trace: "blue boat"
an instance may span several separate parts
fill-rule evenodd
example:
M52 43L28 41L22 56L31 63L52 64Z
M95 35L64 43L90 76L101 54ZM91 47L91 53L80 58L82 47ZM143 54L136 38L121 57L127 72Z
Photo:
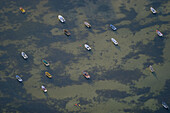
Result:
M16 79L20 82L22 82L23 81L21 77L18 75L16 75Z
M110 24L111 29L115 31L116 30L118 29L114 26L115 25Z
M50 65L46 60L42 60L42 62L45 66L49 66Z

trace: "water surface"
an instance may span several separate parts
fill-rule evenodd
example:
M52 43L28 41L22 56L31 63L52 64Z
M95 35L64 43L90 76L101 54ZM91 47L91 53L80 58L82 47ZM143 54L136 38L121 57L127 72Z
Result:
M170 96L169 87L170 82L169 73L170 59L169 44L170 46L169 34L170 2L167 0L162 1L160 0L153 1L149 0L104 0L73 0L69 1L65 0L47 1L49 0L24 1L20 0L16 1L2 0L0 2L0 60L0 112L3 113L35 113L99 113L164 113L168 112L160 105L163 100L170 105ZM86 80L80 72L87 71L91 76L91 80ZM60 13L67 20L64 24L58 21L57 17ZM86 51L82 45L87 42L91 47L93 51ZM40 60L45 59L51 63L50 67L45 67ZM162 38L158 37L154 30L159 29L165 36ZM84 21L88 21L92 26L91 30L82 25ZM30 57L26 60L23 59L20 54L23 50ZM119 46L115 46L111 43L110 38L114 38L119 42ZM68 29L71 33L70 37L64 36L63 29ZM23 79L23 83L19 83L15 78L18 73ZM113 31L109 28L109 24L113 24L118 28L117 31ZM53 79L48 79L44 73L47 71L53 75ZM45 95L39 87L45 85L48 91ZM151 73L148 68L149 65L153 65L156 73ZM151 6L157 10L157 14L153 15L150 11ZM19 11L19 7L23 7L26 11L25 15ZM79 107L73 106L78 102L81 106Z

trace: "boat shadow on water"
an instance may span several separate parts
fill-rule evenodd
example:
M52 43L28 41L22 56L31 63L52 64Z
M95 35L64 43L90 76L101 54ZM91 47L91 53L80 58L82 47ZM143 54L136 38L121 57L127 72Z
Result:
M45 98L49 98L48 92L43 94L47 97Z
M158 80L157 74L154 72L152 72L152 75Z
M114 34L118 35L120 34L116 31L118 30L114 31Z
M84 77L81 75L79 78L79 82L82 83L83 83L92 84L90 85L95 84L93 82L93 78L88 79Z
M120 46L115 46L117 49L121 51L121 50Z
M21 82L17 80L16 82L18 86L19 83L19 86L23 87L24 85L23 81Z

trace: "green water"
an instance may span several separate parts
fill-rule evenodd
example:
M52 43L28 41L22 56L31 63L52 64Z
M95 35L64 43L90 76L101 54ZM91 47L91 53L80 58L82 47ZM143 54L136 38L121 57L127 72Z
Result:
M170 46L169 33L170 24L169 20L170 16L170 1L166 0L157 0L153 1L149 0L72 0L59 0L51 1L47 0L25 1L20 0L16 1L2 0L0 2L0 74L0 113L88 113L161 113L168 112L160 105L163 100L170 106L170 93L168 89L170 88L169 68L170 64L170 54L169 50ZM83 71L87 71L91 76L90 80L85 79L81 73ZM60 13L66 20L64 24L58 21L57 17ZM82 44L87 43L91 46L92 51L86 51ZM24 51L29 57L27 60L22 59L20 52ZM50 67L45 67L41 61L43 58L50 63ZM62 29L68 29L71 33L70 37L65 36ZM18 73L22 78L24 83L19 83L15 77ZM115 46L109 39L114 38L119 42L119 46ZM156 33L157 28L164 34L163 38L158 37ZM40 85L45 85L48 91L45 95L42 91ZM91 29L86 28L83 23L87 21L92 25ZM109 27L110 23L117 27L117 31L112 31ZM53 77L51 80L44 75L47 70ZM157 14L153 15L150 11L151 6L157 10ZM24 15L18 10L21 6L27 11ZM155 71L153 74L149 71L149 65L152 65ZM73 106L78 103L82 106Z

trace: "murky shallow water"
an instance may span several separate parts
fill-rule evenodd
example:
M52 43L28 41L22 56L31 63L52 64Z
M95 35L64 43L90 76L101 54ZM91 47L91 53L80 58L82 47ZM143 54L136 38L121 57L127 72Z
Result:
M100 0L78 1L80 0L68 1L65 0L61 1L37 1L1 1L0 6L1 19L0 26L0 76L0 112L7 112L36 113L40 112L59 113L114 113L133 113L159 113L167 112L161 105L161 101L166 101L170 106L169 93L169 69L170 64L169 59L170 53L168 49L170 44L169 35L169 12L170 2L167 0L162 1L134 0L108 0L104 1ZM91 80L86 80L81 74L82 71L88 71L91 76ZM61 14L66 18L66 23L62 24L57 19L57 14ZM24 60L20 55L20 51L24 51L29 55L29 60ZM15 78L16 74L20 74L24 81L22 84L18 83ZM51 63L50 67L46 67L41 63L41 59L46 59ZM115 47L109 40L113 37L119 42L119 46ZM83 47L83 43L87 43L92 47L92 51L86 51ZM149 11L150 6L156 7L158 14L154 15ZM48 89L48 93L44 94L39 87L44 84ZM83 24L84 21L88 21L92 25L92 29L87 29ZM72 35L68 37L63 34L63 29L69 29ZM164 38L158 37L155 32L157 28L164 34ZM44 74L46 70L53 75L53 79L48 79ZM156 71L154 74L150 73L148 67L151 63ZM26 14L21 14L18 9L21 6L27 10ZM114 24L119 30L113 31L109 28L109 24ZM73 105L77 103L80 103L80 108Z

